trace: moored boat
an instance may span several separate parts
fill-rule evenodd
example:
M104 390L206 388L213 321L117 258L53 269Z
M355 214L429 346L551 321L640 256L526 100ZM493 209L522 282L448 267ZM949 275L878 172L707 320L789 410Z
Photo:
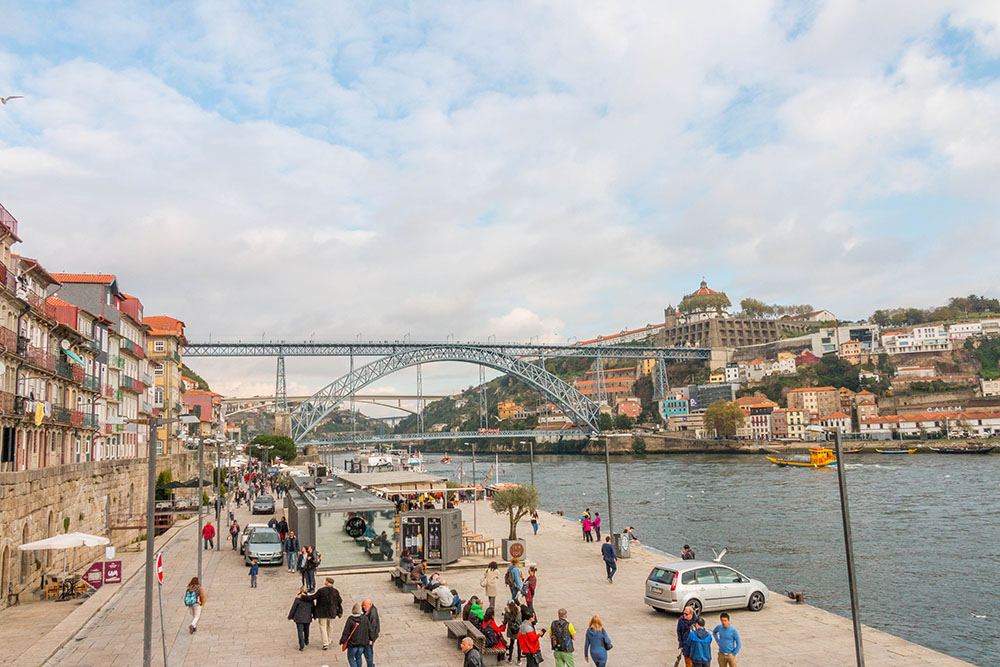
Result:
M855 454L863 452L862 448L854 448L852 449L847 449L843 450L843 454Z
M930 447L931 451L938 453L955 454L987 454L996 448L996 445L976 445L978 446L962 447L941 447L943 448Z
M766 456L767 460L781 467L803 467L816 468L832 466L838 463L833 453L832 449L816 447L817 448L810 448L808 455L794 455L787 457L778 457Z
M880 449L876 448L876 452L882 454L913 454L917 452L917 448L904 449Z

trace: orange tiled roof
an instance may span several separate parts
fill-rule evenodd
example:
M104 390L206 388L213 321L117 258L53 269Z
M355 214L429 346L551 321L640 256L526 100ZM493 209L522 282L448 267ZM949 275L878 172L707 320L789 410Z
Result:
M66 306L73 306L73 305L61 299L56 296L52 296L45 299L50 305L63 307Z
M81 283L104 284L108 284L116 280L115 274L98 274L76 273L53 273L52 276L62 283Z
M143 318L143 323L148 325L153 329L177 333L186 325L183 321L167 316L147 316Z
M823 419L840 419L849 418L849 416L839 411L834 413L832 413Z

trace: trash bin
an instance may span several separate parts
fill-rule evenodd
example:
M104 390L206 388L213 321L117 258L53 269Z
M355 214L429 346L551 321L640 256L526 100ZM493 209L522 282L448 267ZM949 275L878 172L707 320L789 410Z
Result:
M613 533L613 544L615 545L618 557L620 559L630 558L630 547L631 541L628 535L620 533Z

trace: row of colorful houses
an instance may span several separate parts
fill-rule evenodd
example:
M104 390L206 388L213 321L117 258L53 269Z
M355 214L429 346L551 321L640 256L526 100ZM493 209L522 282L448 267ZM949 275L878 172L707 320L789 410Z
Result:
M169 316L147 316L140 298L121 289L115 274L49 272L38 259L18 255L13 248L21 241L19 222L0 204L0 472L13 472L71 463L147 456L150 438L146 423L151 415L174 417L182 412L181 353L185 342L183 321ZM159 452L176 452L180 446L178 424L159 431L156 446Z

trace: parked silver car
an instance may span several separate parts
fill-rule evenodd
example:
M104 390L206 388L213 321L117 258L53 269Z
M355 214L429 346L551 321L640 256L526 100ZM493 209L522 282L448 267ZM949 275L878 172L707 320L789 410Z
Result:
M727 566L707 561L679 561L655 567L646 580L645 603L658 610L681 613L686 606L693 606L696 616L703 611L744 608L754 611L760 611L769 598L769 590L762 582L750 578Z
M243 530L240 539L240 554L242 555L245 553L246 545L251 533L256 529L261 528L268 528L267 524L263 523L247 523Z
M245 548L245 563L250 566L251 560L256 559L260 565L273 564L282 564L284 556L282 550L282 546L278 532L271 528L266 527L262 528L256 528L251 532Z

